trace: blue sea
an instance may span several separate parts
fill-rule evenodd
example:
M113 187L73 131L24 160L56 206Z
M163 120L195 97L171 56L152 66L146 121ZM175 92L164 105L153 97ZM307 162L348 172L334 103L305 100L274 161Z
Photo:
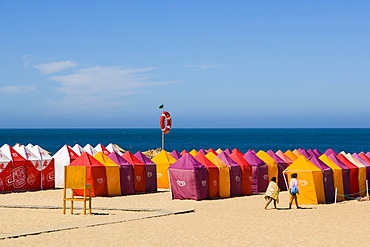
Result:
M227 148L232 149L236 148L245 153L249 149L268 151L266 150L293 150L298 148L309 149L317 149L322 152L329 148L333 149L337 152L343 151L352 153L361 151L370 152L370 129L338 129L334 128L326 129L315 128L311 129L261 129L256 128L250 129L187 129L172 129L171 132L165 135L165 150L169 151L176 150L180 151L184 150L218 148L225 149ZM12 145L19 143L26 145L30 143L39 145L53 154L65 144L73 146L77 143L84 147L88 143L94 146L100 143L104 145L111 143L117 144L126 150L134 152L139 151L145 151L161 147L161 133L160 129L0 129L0 143Z

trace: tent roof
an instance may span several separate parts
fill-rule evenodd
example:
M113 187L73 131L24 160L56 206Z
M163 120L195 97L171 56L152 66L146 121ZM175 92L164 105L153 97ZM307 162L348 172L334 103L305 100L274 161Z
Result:
M169 168L179 169L188 170L192 170L196 169L205 168L205 166L203 165L198 161L190 154L186 154L179 159L179 160L172 164Z
M328 158L333 161L336 165L342 169L350 169L338 159L337 158L335 154L331 154L326 156L328 157Z
M154 162L152 161L141 152L139 151L135 153L134 156L139 159L142 163L149 165L150 164L154 164Z
M183 156L178 152L179 151L174 150L169 154L177 160Z
M176 159L172 157L169 153L164 150L161 151L161 152L152 159L151 160L155 163L168 164L176 162Z
M102 152L106 155L109 155L111 153L104 145L100 144L98 144L95 148L98 152Z
M106 166L118 166L118 164L117 164L106 155L102 152L98 152L97 154L93 156L93 157L101 163Z
M104 165L88 153L86 153L88 152L84 153L79 157L73 161L70 165L73 166L78 166L95 167L104 167Z
M207 155L205 155L200 152L198 152L198 153L194 158L200 162L200 163L209 168L210 167L218 167L210 161L206 156Z
M37 145L36 145L32 147L31 150L39 159L44 160L51 160L52 158L46 151L39 146Z
M310 161L314 164L319 168L324 171L325 170L331 170L331 168L315 156L312 156L310 159Z
M132 166L132 164L122 157L120 156L118 152L115 151L113 152L112 153L108 155L108 159L109 158L113 161L120 166L126 166L124 165Z
M228 156L232 159L238 164L241 166L251 166L244 158L242 153L240 152L233 152Z
M283 163L288 163L281 158L275 153L271 150L270 150L266 152L270 157L274 159L275 162L280 164Z
M334 170L338 170L339 168L341 171L341 168L327 156L324 154L320 156L319 159L332 169Z
M198 149L198 154L200 152L204 154L205 156L207 153L204 149L200 149L199 151Z
M11 161L12 160L8 157L0 150L0 163L7 163Z
M332 149L328 149L323 153L328 156L328 157L333 154L333 155L337 156L339 154L337 153Z
M232 159L230 158L228 154L224 151L225 152L221 152L217 157L221 159L226 165L231 166L239 166L238 163L237 163Z
M313 171L321 171L318 167L305 157L305 156L302 155L296 159L292 164L285 169L287 171L293 171L295 170L300 171L304 170Z
M143 165L145 164L136 157L129 151L126 152L121 156L129 162L134 165Z
M93 147L89 144L87 144L84 146L84 150L88 153L93 156L94 155L98 153L98 151Z
M213 152L209 153L206 155L206 159L207 157L211 162L217 166L223 166L227 167L227 165L218 157L213 153L211 153Z
M15 150L25 158L25 159L33 161L38 161L42 159L36 156L36 155L32 153L32 151L27 148L23 145L18 145L14 147L14 151Z
M250 165L255 166L265 165L266 163L262 160L255 154L254 150L249 150L244 156L244 157Z
M25 161L26 159L20 154L12 147L7 144L4 144L0 149L6 156L14 161Z
M265 152L261 150L256 153L257 157L258 157L267 164L276 164L275 160Z
M291 163L294 161L288 157L285 153L280 150L279 149L276 153L276 155L287 163Z

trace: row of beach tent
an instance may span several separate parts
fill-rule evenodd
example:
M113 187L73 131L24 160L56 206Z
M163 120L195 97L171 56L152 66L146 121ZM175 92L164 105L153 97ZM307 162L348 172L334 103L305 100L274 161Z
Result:
M0 149L0 192L27 191L50 189L54 188L54 159L50 156L46 150L37 145L28 144L27 146L16 144L15 146L11 146L5 143Z
M202 150L188 152L184 151L179 154L178 161L169 167L172 195L176 199L191 199L200 200L219 196L223 197L240 195L240 184L243 191L250 191L249 185L253 194L265 192L272 177L277 177L278 183L281 190L286 190L292 173L297 173L300 191L298 198L300 204L310 205L321 203L331 203L348 199L353 199L359 196L364 196L368 190L367 182L370 178L370 153L355 153L351 154L343 152L337 153L330 148L323 154L316 149L312 150L298 149L284 152L280 150L276 152L270 150L266 152L250 150L243 154L238 150ZM212 171L201 161L200 156L205 156L211 163L216 164L214 157L219 158L229 169L229 176L222 180L221 171L219 167L219 195L211 192L211 186L217 183L211 176ZM230 183L230 194L220 193L224 189L228 190ZM221 181L231 181L223 186ZM250 170L249 182L245 181ZM231 174L243 174L244 169L245 176ZM241 169L234 169L238 164ZM206 179L203 173L207 174Z
M300 190L298 197L300 204L306 204L331 203L366 195L367 189L367 182L370 178L370 153L337 153L330 148L323 153L316 149L299 149L283 151L259 151L249 150L244 154L237 149L197 150L179 152L175 150L171 152L161 151L149 157L148 152L138 152L134 154L124 150L114 143L104 146L100 144L94 147L88 144L83 147L77 144L72 147L65 145L52 156L45 150L39 146L30 144L26 146L18 144L11 146L4 144L0 149L0 192L48 189L64 186L64 166L87 166L89 184L93 185L92 196L114 196L155 191L158 189L170 189L174 199L191 199L200 200L210 198L225 198L233 196L247 195L264 193L272 177L277 177L277 182L281 190L287 190L291 174L297 172Z

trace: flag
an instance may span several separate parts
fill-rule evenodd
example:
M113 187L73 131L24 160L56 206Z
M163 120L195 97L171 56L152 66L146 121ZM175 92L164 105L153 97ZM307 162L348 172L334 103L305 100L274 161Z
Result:
M164 108L164 104L161 104L159 107L159 109L163 109Z

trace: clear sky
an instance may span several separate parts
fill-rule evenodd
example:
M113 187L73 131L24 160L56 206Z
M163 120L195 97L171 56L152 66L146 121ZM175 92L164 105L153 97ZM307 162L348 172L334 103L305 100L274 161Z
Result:
M201 128L316 127L370 127L370 1L153 1L67 1L39 0L31 1L0 1L0 102L2 106L0 128L53 128L57 127L100 128L130 128L134 127L157 128L161 111L157 107L163 102L172 116L174 128Z

